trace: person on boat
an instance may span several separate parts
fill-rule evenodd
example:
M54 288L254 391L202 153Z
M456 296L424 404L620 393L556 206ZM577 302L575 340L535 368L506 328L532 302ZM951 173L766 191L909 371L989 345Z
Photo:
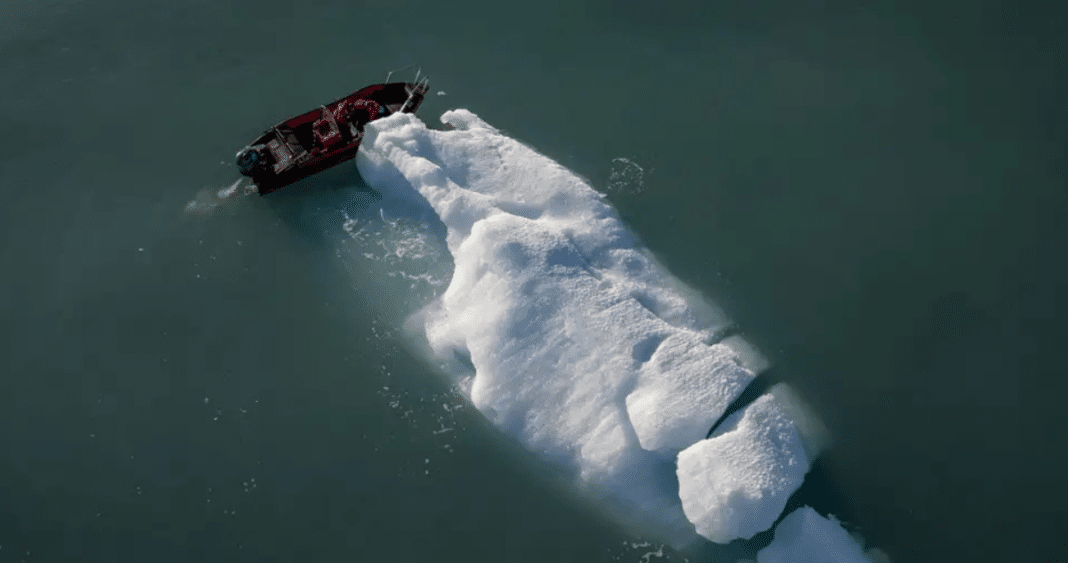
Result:
M366 99L359 99L355 100L346 100L337 106L334 112L335 118L339 124L348 124L353 131L362 131L364 125L379 114L381 105L372 100Z

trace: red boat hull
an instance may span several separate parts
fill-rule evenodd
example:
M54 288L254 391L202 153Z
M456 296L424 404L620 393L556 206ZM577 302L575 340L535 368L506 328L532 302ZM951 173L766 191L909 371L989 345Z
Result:
M264 195L309 176L354 158L362 141L364 124L399 111L411 113L417 110L425 97L428 88L427 81L416 83L398 82L371 85L316 109L286 120L269 129L237 154L237 163L241 173L252 178L258 188L260 195Z

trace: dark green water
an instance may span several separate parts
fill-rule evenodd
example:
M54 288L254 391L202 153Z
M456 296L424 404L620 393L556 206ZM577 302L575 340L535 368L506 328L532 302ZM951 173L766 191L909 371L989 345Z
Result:
M896 561L1042 561L1063 559L1065 518L1063 422L1066 260L1065 9L1026 4L744 5L582 4L480 5L233 2L17 2L0 5L0 446L0 561L646 561L681 557L630 536L563 491L548 469L501 437L403 348L396 325L432 288L360 284L316 213L345 197L341 172L270 198L241 198L202 216L183 212L200 189L225 187L236 178L231 155L266 124L383 78L385 71L416 61L431 74L434 92L419 113L430 124L446 109L464 107L606 189L613 158L628 157L646 169L642 182L608 193L625 220L672 272L724 306L827 422L836 441L806 491L813 505L838 512ZM690 557L729 561L711 547Z

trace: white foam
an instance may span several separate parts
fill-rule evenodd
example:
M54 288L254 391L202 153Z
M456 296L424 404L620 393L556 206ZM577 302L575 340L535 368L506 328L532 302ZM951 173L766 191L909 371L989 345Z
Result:
M219 189L216 195L220 200L228 198L234 194L241 183L242 179L240 178L235 181L228 187Z
M456 367L468 358L475 374L463 373L472 403L495 424L534 451L573 471L591 490L605 492L627 510L657 517L666 530L693 535L693 526L686 520L675 475L674 454L702 440L711 426L764 365L762 357L739 337L721 345L713 342L730 321L665 272L639 244L599 193L564 167L505 136L467 110L453 110L441 116L451 131L432 131L411 114L399 114L369 123L358 165L368 183L383 193L411 185L428 201L447 229L446 240L455 268L447 290L415 318L438 364Z
M820 516L814 509L806 506L796 510L781 521L774 531L774 540L757 554L758 563L805 563L817 561L823 563L872 563L873 559L867 556L860 545L852 539L839 523ZM870 550L881 554L879 550Z
M678 457L678 476L681 500L685 513L700 535L718 544L741 538L746 539L771 527L783 509L789 497L801 484L809 468L809 461L802 442L793 422L772 394L761 396L746 408L733 414L725 420L712 436L682 451Z
M188 202L184 208L187 213L205 214L209 213L235 194L244 178L239 178L228 186L219 188L205 188L198 191L194 199ZM250 194L246 190L245 195Z

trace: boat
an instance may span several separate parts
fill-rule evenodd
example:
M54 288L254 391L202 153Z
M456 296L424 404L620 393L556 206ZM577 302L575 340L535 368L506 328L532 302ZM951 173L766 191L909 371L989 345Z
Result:
M265 195L314 174L355 158L362 140L365 126L368 122L400 112L413 113L419 108L429 88L428 77L421 77L418 71L414 82L388 82L394 71L388 75L385 83L370 85L339 99L274 125L236 154L236 163L241 174L251 178L256 185L260 195Z

